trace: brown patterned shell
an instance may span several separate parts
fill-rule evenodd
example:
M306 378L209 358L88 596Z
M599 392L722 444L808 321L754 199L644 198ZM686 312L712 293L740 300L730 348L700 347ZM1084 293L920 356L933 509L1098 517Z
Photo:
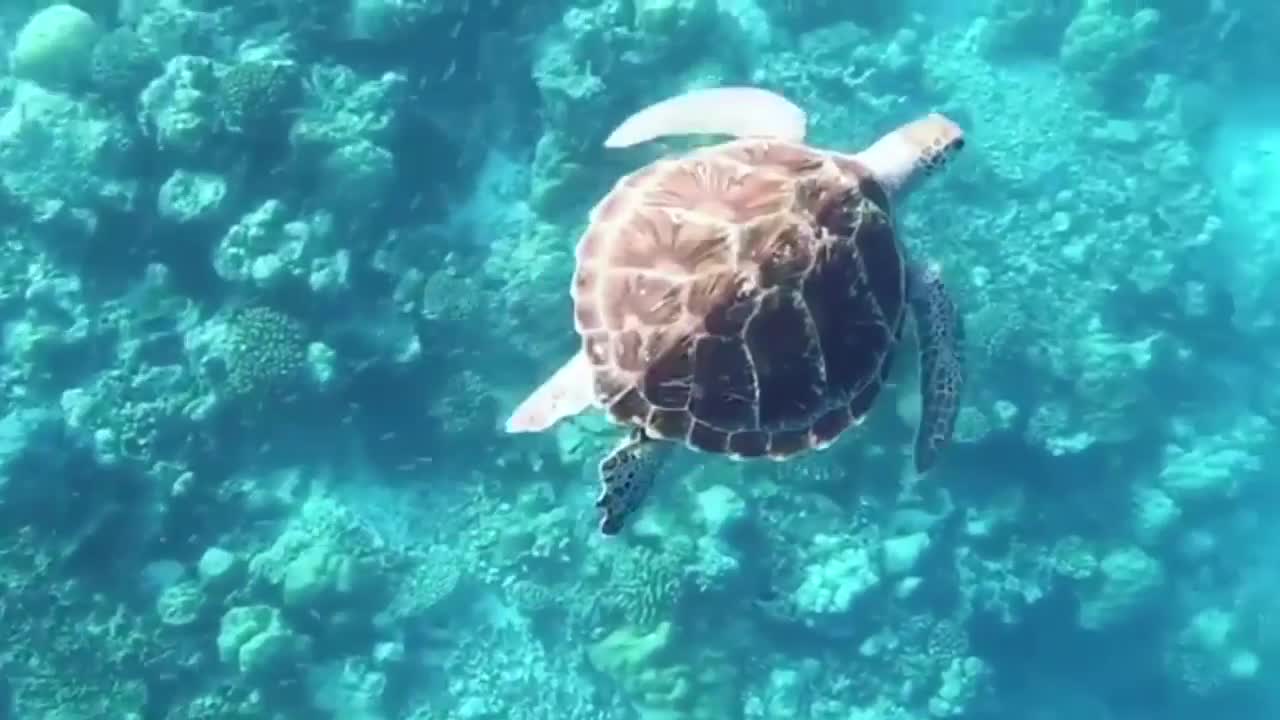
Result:
M595 209L579 245L572 289L576 327L593 368L596 399L617 422L643 427L653 437L682 441L694 449L743 457L783 457L827 444L866 415L884 383L905 313L905 265L883 188L852 158L781 141L738 140L655 162L621 179Z

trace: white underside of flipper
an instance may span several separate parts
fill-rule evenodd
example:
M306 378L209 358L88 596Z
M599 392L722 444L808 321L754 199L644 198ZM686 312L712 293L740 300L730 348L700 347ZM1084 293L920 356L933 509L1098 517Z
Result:
M616 148L627 147L663 137L703 134L717 134L738 137L767 137L802 143L806 135L807 115L802 109L782 96L762 88L735 86L695 90L660 101L641 110L624 120L605 141L605 147Z
M852 156L868 168L871 172L892 195L904 186L912 173L916 172L922 153L921 148L911 143L909 139L900 132L892 132L879 139L869 147Z
M509 433L539 432L548 429L564 418L581 413L593 405L595 399L591 367L584 353L579 351L521 403L514 411L505 424L505 431Z

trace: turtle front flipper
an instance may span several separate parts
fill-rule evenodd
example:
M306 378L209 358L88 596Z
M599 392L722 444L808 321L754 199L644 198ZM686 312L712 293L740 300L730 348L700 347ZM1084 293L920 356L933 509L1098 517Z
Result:
M674 446L670 442L654 440L637 431L617 446L599 464L601 492L595 504L602 512L600 531L607 535L615 535L620 532L629 517L640 507L652 486L665 460Z
M738 137L769 137L798 143L803 142L806 133L807 117L803 110L782 96L765 89L747 86L731 86L695 89L657 102L633 114L617 127L605 141L605 147L616 148L627 147L660 138L698 134L720 134Z
M914 445L914 462L917 472L924 473L933 466L942 448L950 441L954 428L964 381L964 360L962 352L963 322L956 306L950 297L936 267L911 266L909 278L909 298L919 344L920 360L920 388L922 408Z

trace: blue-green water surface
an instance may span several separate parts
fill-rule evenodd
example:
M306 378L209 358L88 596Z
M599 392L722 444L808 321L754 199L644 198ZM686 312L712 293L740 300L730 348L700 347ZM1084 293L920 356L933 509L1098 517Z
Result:
M1280 4L1267 0L405 0L9 0L0 7L0 647L0 720L1270 720L1280 716L1280 573L1275 559L1280 447ZM599 531L597 464L626 433L594 409L533 434L504 433L507 416L579 347L571 290L578 242L594 207L627 172L724 139L697 135L606 149L603 139L632 112L692 89L746 85L769 89L804 109L811 145L853 154L923 113L942 112L965 129L965 150L892 210L905 255L938 268L963 317L967 381L952 441L926 476L912 470L912 431L920 415L916 341L908 323L874 411L827 450L769 463L679 450L621 534Z

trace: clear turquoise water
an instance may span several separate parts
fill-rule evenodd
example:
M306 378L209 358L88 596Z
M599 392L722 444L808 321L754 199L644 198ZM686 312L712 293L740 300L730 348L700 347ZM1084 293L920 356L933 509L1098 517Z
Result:
M1276 280L1280 275L1280 6L1264 1L972 0L957 3L811 0L272 0L80 0L69 6L22 0L0 8L6 70L0 78L0 673L0 719L644 720L1154 720L1276 717L1280 627L1272 524L1280 415ZM968 379L954 439L929 475L911 471L911 436L920 409L915 338L907 332L873 414L825 451L770 464L675 452L641 509L618 536L599 532L597 463L624 434L594 410L529 436L502 432L511 410L577 348L570 289L577 243L593 208L627 172L723 138L675 138L618 151L602 141L624 117L667 96L716 85L758 85L804 108L811 145L853 153L923 112L942 111L966 130L966 149L893 211L905 254L937 265L963 315Z

